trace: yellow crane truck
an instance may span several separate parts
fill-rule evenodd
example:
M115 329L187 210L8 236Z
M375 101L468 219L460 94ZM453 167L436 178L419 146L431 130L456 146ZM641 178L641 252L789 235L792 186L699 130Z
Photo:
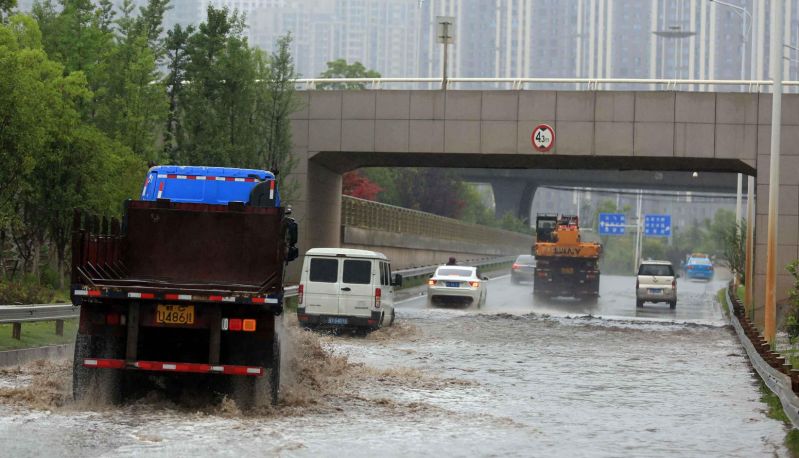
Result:
M599 243L582 241L580 233L578 216L563 216L559 218L557 214L538 214L536 220L536 241L532 253L536 260L534 283L534 296L539 297L574 297L589 303L596 303L598 299L600 278L599 259L602 254L602 247Z

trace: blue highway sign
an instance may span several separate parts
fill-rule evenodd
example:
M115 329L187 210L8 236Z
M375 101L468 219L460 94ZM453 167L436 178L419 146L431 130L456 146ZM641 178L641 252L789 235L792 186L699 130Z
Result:
M671 235L671 215L645 215L644 226L644 235L649 236L658 236L667 237Z
M626 215L623 213L599 213L599 235L625 235Z

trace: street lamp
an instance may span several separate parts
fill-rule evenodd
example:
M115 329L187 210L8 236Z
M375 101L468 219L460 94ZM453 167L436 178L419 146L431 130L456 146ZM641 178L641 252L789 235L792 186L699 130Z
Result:
M677 79L678 70L682 64L682 56L677 56L677 39L681 39L693 36L697 32L689 31L685 31L679 26L671 26L666 30L653 31L654 34L665 39L674 39L675 79ZM662 75L663 79L666 79L665 57L666 51L666 44L664 40L663 47L663 52ZM682 53L682 48L680 48L680 49Z
M745 81L746 50L746 46L751 29L753 20L751 15L745 7L741 7L717 0L708 0L710 1L733 9L742 19L742 48L741 71L741 80ZM749 25L747 28L747 15L749 18ZM746 89L742 84L741 90L742 92Z

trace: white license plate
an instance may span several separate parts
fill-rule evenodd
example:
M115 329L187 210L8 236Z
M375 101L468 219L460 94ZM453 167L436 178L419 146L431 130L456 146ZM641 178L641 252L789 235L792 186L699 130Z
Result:
M649 293L652 294L661 294L663 293L663 289L649 289Z
M329 318L328 321L329 324L332 324L345 325L349 322L347 318Z

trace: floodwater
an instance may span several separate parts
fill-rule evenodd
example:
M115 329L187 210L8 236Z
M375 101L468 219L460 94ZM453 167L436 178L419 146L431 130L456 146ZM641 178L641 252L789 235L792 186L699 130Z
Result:
M6 456L203 456L362 457L381 456L478 457L489 456L682 457L727 456L736 457L789 456L782 444L786 431L782 423L766 418L755 379L733 332L726 326L713 296L722 283L680 283L677 310L655 303L636 310L629 277L603 277L602 297L597 307L587 311L578 303L566 300L535 304L528 285L511 286L506 277L491 281L487 306L483 311L429 308L423 296L399 304L397 326L363 337L322 336L298 329L294 317L286 317L285 371L281 407L242 413L231 403L189 398L175 404L157 393L125 406L73 405L68 397L71 363L40 363L0 372L0 442Z

